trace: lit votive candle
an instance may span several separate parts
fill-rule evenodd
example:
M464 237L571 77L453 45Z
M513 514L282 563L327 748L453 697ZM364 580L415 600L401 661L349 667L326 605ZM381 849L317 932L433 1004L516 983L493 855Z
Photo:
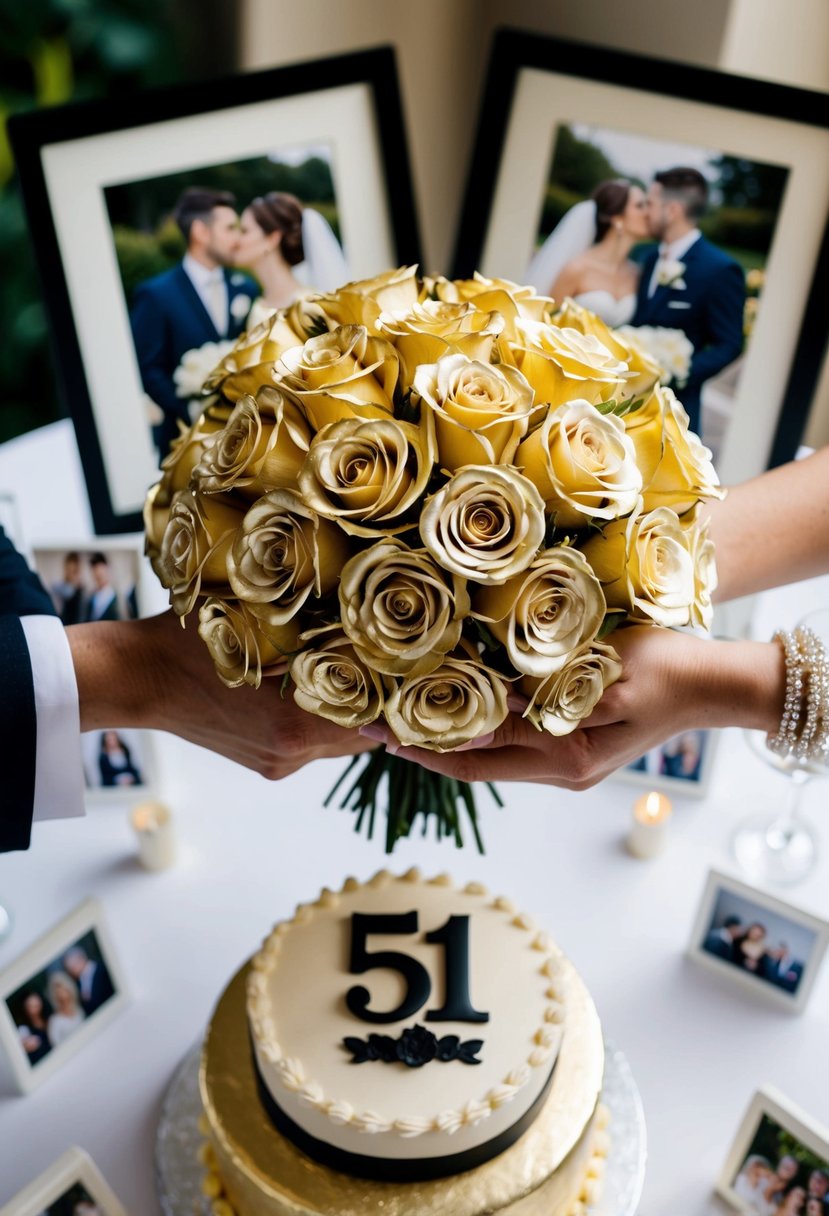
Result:
M137 836L141 864L148 870L157 871L170 867L175 862L176 850L175 833L170 810L166 805L155 801L148 801L135 806L130 813L130 823Z
M672 811L671 802L665 795L657 791L653 791L641 797L635 802L633 810L633 822L626 841L628 851L635 857L645 859L654 857L663 851L668 839L668 827Z

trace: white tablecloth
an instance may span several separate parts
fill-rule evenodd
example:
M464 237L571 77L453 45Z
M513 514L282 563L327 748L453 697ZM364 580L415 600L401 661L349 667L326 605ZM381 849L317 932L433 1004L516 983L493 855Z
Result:
M36 1091L21 1098L0 1071L0 1205L74 1142L88 1150L133 1216L157 1214L153 1166L154 1138L163 1094L178 1063L200 1036L223 985L276 921L326 885L334 887L349 873L365 878L382 865L399 870L417 864L428 874L447 869L459 882L474 878L509 896L555 936L583 975L595 998L607 1035L629 1058L643 1098L648 1127L649 1161L641 1214L694 1216L710 1210L713 1184L749 1099L760 1083L772 1082L823 1122L829 1122L827 1065L829 965L820 976L805 1014L797 1017L766 1003L683 957L709 866L729 866L728 839L735 822L752 810L772 811L785 794L785 782L752 753L738 730L720 734L706 797L676 799L669 848L659 859L644 863L627 856L622 844L639 788L613 779L581 795L539 786L501 786L506 809L491 808L485 790L480 797L486 855L421 838L400 845L391 862L382 854L382 841L355 836L349 814L320 807L343 762L320 762L277 785L169 736L155 735L163 799L173 808L181 844L180 862L165 873L151 874L139 868L124 804L97 804L84 819L37 825L30 851L0 856L0 896L15 912L15 932L0 948L0 969L90 893L100 899L132 992L128 1008ZM88 527L69 424L58 424L0 449L0 487L17 494L25 541L30 544L85 534ZM810 604L829 603L829 578L761 597L758 635L797 619ZM816 873L788 895L820 915L829 915L829 865L824 858ZM827 841L826 785L815 781L806 790L804 808Z

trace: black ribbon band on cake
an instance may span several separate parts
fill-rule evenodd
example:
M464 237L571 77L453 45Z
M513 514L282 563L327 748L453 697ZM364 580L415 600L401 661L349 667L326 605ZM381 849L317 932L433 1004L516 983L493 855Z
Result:
M542 1090L529 1109L511 1126L494 1138L462 1152L436 1157L413 1159L375 1157L347 1152L314 1137L293 1121L276 1102L262 1079L255 1052L251 1046L258 1091L265 1111L276 1129L307 1155L326 1167L360 1178L392 1182L422 1182L474 1169L503 1152L518 1140L532 1124L548 1094L555 1069L555 1063Z

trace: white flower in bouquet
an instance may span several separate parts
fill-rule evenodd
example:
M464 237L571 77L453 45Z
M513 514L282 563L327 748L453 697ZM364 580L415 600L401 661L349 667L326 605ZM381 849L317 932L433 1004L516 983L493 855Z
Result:
M525 718L553 737L575 731L621 672L611 633L631 622L660 628L708 625L716 576L712 547L696 506L722 494L708 451L689 428L687 414L663 379L679 383L687 373L693 348L681 331L651 328L614 331L572 301L555 313L552 302L506 280L419 279L411 266L278 310L235 344L210 344L186 355L176 375L179 395L196 397L203 413L175 444L145 505L146 546L152 565L184 622L193 614L220 678L229 686L252 685L279 674L302 709L349 728L382 722L402 744L451 751L498 729L507 716L511 689L530 697ZM415 818L433 816L439 832L461 843L460 816L467 814L480 847L472 790L379 748L351 761L362 766L343 800L371 830L379 798L386 798L386 849L410 834Z
M627 341L640 347L652 358L656 360L662 370L660 379L663 384L674 383L681 389L687 381L694 349L693 345L682 330L658 326L640 326L636 327L628 325L619 328L616 332Z
M201 397L203 385L214 370L235 346L235 340L224 340L219 342L207 342L200 347L191 349L185 352L173 374L177 396L186 399Z

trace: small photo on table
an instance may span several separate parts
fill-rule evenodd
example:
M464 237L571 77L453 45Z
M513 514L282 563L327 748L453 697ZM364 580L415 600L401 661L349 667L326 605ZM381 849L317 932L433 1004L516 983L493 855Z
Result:
M148 733L127 728L88 731L80 735L85 784L88 793L97 793L108 796L114 793L132 796L143 795L154 786L155 776L151 739Z
M705 794L709 779L714 749L714 735L709 731L696 729L683 732L649 751L622 769L614 773L612 777L653 789L661 789L674 793L680 797L701 797Z
M78 1147L72 1147L48 1168L0 1209L0 1216L127 1216L126 1211L88 1154Z
M717 1192L731 1207L750 1216L827 1216L829 1212L829 1132L772 1087L764 1087L755 1094L743 1120L717 1184Z
M64 625L103 621L135 619L141 615L141 583L143 556L141 541L110 537L81 542L58 542L33 546L32 554L34 568L51 597L55 610Z
M0 1042L4 1046L20 1089L27 1092L45 1079L71 1055L86 1043L122 1009L126 999L125 985L97 902L88 900L48 932L0 974Z
M691 957L752 992L797 1012L804 1008L829 942L829 923L795 906L717 870L710 870L687 951Z

